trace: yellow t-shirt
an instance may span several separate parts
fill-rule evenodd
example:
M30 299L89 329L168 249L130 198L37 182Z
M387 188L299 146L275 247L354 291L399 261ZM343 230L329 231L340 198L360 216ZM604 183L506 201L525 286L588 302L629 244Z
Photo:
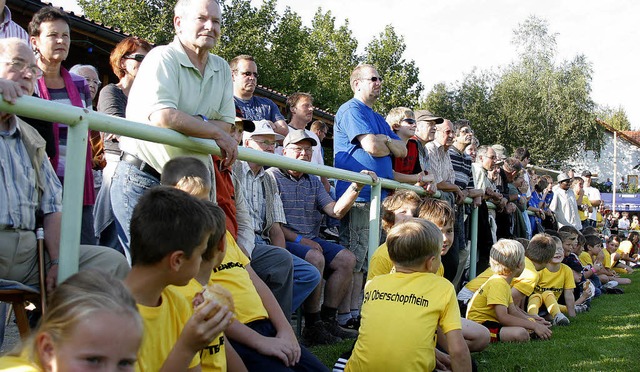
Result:
M472 292L475 292L494 274L490 267L488 268L470 281L464 287Z
M143 341L140 349L138 353L138 360L136 364L136 371L147 372L155 372L161 369L164 362L173 348L179 337L185 325L192 315L193 311L191 303L188 302L182 294L176 291L174 287L170 286L162 290L161 299L161 304L156 307L149 307L138 304L137 307L143 319L144 327ZM194 368L200 364L200 356L196 354L188 368Z
M533 293L535 288L538 283L540 273L536 269L532 261L527 257L525 257L525 268L520 276L512 279L511 286L515 288L524 295L528 297Z
M383 242L383 244L379 246L371 257L369 261L367 280L368 281L379 275L389 274L394 266L394 265L389 256L387 244Z
M608 250L604 249L602 251L604 256L603 261L603 266L608 269L611 269L612 267L611 255Z
M476 291L469 303L467 310L466 318L470 320L481 324L487 321L499 322L496 315L495 308L496 305L502 305L507 307L514 302L511 293L511 288L508 282L503 278L497 275L493 275Z
M617 251L618 252L622 255L624 253L626 253L628 255L630 255L633 248L633 244L631 241L627 240L626 240L622 242L621 242Z
M37 365L21 355L22 356L6 356L0 357L0 371L13 372L42 372L43 370Z
M584 211L580 210L578 211L579 215L581 221L585 221L588 217L590 213L589 214L588 207L592 207L591 203L586 195L584 195L582 199L582 201L577 201L578 204L581 205L580 204L584 205L588 208Z
M591 256L588 252L584 251L580 253L579 258L580 261L583 266L589 266L587 265L593 266L593 261Z
M345 371L433 371L436 365L435 358L436 329L439 325L445 334L453 330L461 329L460 313L453 286L450 282L431 273L394 273L376 277L366 285L362 310L362 322L353 352L347 363Z
M223 333L221 333L214 338L210 345L200 351L201 367L203 371L218 371L222 372L227 370L224 341L224 337ZM193 279L185 286L181 287L172 287L186 298L189 303L193 303L193 300L196 294L202 292L203 287L197 280Z
M534 292L540 294L546 291L553 291L557 301L562 293L567 289L575 289L575 283L572 271L566 264L560 264L560 268L557 272L553 272L545 268L540 271L540 278L535 288Z
M250 261L237 245L232 235L227 231L225 236L226 242L226 254L222 264L213 270L209 283L212 284L216 283L221 285L231 292L234 300L236 318L242 323L246 324L254 321L268 318L268 314L256 289L245 267Z

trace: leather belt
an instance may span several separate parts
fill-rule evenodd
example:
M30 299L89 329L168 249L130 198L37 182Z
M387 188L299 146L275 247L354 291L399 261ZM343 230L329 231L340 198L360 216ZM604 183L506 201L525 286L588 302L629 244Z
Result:
M125 152L123 152L119 160L126 162L130 164L136 168L159 180L161 176L160 173L147 163L133 155Z

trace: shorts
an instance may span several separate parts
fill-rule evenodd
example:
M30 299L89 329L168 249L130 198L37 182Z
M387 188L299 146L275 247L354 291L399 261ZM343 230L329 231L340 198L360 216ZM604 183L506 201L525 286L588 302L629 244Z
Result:
M344 218L340 221L339 238L340 244L350 250L356 256L356 264L354 270L357 273L366 270L368 263L367 257L369 238L369 222L370 202L356 202L352 207Z
M491 343L499 342L500 340L500 331L503 326L499 323L491 321L486 321L482 323L482 325L489 330L491 339L490 340Z
M325 261L325 272L327 272L332 261L341 250L345 249L343 246L317 238L310 239L319 244L322 248ZM304 260L306 255L312 248L306 245L300 243L290 242L286 242L286 249L294 255Z

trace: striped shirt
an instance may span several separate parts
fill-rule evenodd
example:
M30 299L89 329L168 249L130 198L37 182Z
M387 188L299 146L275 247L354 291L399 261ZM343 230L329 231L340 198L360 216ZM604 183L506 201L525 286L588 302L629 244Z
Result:
M35 212L39 207L45 214L62 211L62 187L50 163L45 156L41 166L41 173L44 178L44 191L38 207L38 196L36 188L36 174L21 138L20 125L13 116L9 131L0 131L0 227L12 227L25 230L35 230Z
M454 183L455 181L455 175L448 152L443 146L435 141L428 142L425 147L429 156L430 166L435 178L435 183L437 184L444 181Z
M453 146L451 146L448 151L453 169L455 174L455 184L462 189L473 189L474 187L473 175L471 167L472 160L467 154L459 152L457 148Z
M27 33L24 29L14 22L11 18L11 13L8 7L5 4L4 11L4 16L2 22L0 25L0 38L18 38L22 39L29 44L29 38Z
M242 162L242 171L244 175L244 192L250 217L251 217L254 231L256 236L260 236L265 228L266 220L266 203L265 190L263 186L264 177L270 177L262 167L256 175L250 168L247 162ZM279 195L275 193L274 198L273 214L274 222L286 224L286 218L281 199Z
M313 238L318 237L322 218L322 209L327 205L333 202L333 200L317 177L303 174L301 178L297 180L289 174L275 167L267 171L274 176L277 182L285 213L287 217L288 222L285 226L306 238Z

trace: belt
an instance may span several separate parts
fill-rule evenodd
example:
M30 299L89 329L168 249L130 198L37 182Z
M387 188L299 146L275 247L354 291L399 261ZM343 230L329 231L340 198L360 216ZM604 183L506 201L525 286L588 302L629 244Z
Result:
M130 164L136 168L159 180L160 180L160 173L147 163L133 155L125 152L123 152L119 160L126 162Z

